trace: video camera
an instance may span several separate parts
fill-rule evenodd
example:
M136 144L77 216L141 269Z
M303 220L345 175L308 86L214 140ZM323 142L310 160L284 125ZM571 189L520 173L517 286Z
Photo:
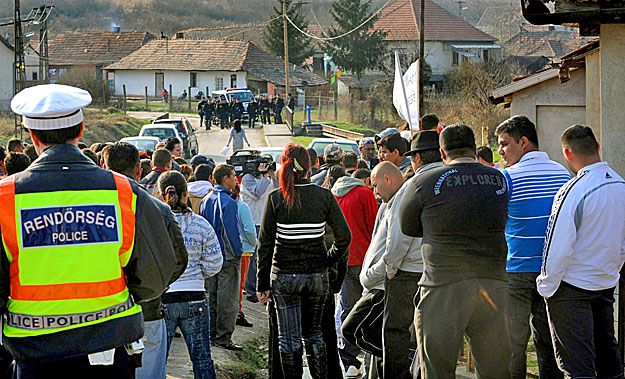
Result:
M237 150L230 158L226 160L226 163L233 166L237 177L241 178L248 173L254 176L268 172L266 171L261 172L258 166L262 163L268 164L268 170L276 171L276 163L272 161L271 157L261 155L260 151L254 150Z

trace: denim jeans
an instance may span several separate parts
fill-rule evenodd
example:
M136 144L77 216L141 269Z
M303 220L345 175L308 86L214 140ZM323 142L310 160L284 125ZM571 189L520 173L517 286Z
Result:
M302 338L305 343L307 352L312 349L311 353L325 346L321 330L321 320L324 303L329 290L328 273L300 274L279 274L271 273L271 292L277 310L279 335L279 352L293 353L302 347Z
M563 374L558 368L556 362L548 324L544 298L538 292L536 288L536 278L539 273L508 273L508 286L510 295L508 312L510 323L511 350L510 371L511 379L526 379L526 352L531 330L538 359L539 377L545 379L562 378Z
M176 327L180 327L186 342L188 350L193 366L194 378L207 378L216 379L216 373L211 355L210 344L210 314L207 300L200 301L173 303L168 303L164 304L165 312L165 318L167 330L167 356L169 355L170 347L176 331Z
M584 290L563 282L553 296L546 300L546 305L552 337L555 348L555 355L559 367L569 378L623 378L623 368L614 331L614 288L598 291L592 291Z
M142 367L135 369L135 379L166 379L167 335L166 323L164 319L144 322L144 327L145 331L142 340L145 346L142 355Z

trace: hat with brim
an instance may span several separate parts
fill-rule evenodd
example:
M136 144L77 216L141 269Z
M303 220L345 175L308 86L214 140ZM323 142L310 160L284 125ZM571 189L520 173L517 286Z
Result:
M410 151L406 152L403 156L409 156L420 151L429 150L439 150L439 136L437 130L424 130L416 133L411 141Z
M48 84L26 88L14 96L11 102L11 108L15 113L23 116L23 123L25 128L37 130L53 130L67 128L80 124L84 119L81 109L89 105L92 100L91 95L87 91L77 88L69 86L54 84Z

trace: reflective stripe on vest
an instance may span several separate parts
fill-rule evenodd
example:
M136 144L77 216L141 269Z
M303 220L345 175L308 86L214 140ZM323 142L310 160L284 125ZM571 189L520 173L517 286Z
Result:
M134 242L136 197L127 178L112 172L118 190L59 191L54 192L15 194L15 177L0 182L0 202L6 206L0 218L2 240L10 265L11 280L7 322L4 329L5 335L12 337L32 336L50 333L106 321L135 314L141 311L139 306L133 304L127 288L123 271L131 256Z

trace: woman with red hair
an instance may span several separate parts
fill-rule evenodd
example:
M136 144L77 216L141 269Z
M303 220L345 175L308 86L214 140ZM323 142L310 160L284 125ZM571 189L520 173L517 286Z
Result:
M277 312L280 358L285 379L302 377L302 349L306 347L308 365L313 378L324 378L328 376L326 365L326 350L321 331L321 319L324 302L329 293L328 268L346 254L351 240L351 233L339 205L330 191L311 183L309 177L311 163L307 150L299 144L288 144L281 154L280 188L269 195L260 231L258 252L257 295L262 303L273 301ZM326 223L334 230L335 241L331 247L325 247L324 238Z

